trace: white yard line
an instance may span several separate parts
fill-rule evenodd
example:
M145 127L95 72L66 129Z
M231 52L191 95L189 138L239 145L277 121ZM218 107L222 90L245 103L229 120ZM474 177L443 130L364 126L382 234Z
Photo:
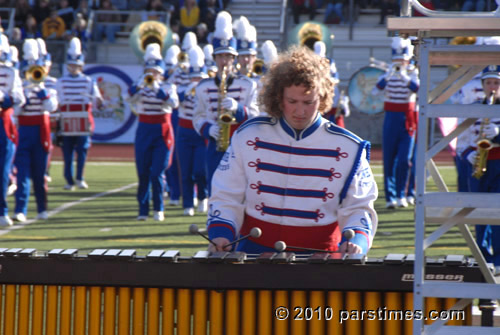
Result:
M67 209L82 203L96 199L111 194L120 192L128 189L138 185L138 183L133 183L128 185L118 188L104 192L99 193L89 197L82 198L76 201L66 203L60 206L55 209L47 212L49 218ZM21 223L17 222L12 226L8 227L4 227L0 231L0 236L4 235L13 230L24 228L24 227L37 221L39 221L35 219L31 219Z

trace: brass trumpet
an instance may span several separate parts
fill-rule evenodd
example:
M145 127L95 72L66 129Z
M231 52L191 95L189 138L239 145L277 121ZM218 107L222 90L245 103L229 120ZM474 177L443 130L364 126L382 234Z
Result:
M265 67L264 61L261 59L256 59L253 65L251 73L254 73L260 76L263 75L264 69L264 65Z
M26 71L25 76L26 80L36 84L40 83L44 81L46 76L47 76L47 72L45 68L42 66L37 65L33 65Z
M478 153L475 160L474 165L474 171L472 175L474 178L479 179L483 176L487 169L487 161L489 152L493 146L492 142L488 139L485 138L483 133L484 127L490 123L490 118L484 118L480 126L479 135L481 138L477 143L477 149ZM495 91L492 91L489 96L487 102L488 106L494 104L496 96Z
M155 80L153 75L148 73L144 78L144 85L147 86L152 86Z

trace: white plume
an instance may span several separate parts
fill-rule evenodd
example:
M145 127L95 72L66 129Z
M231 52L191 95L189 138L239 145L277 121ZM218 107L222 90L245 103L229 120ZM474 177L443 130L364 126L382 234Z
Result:
M203 51L205 56L205 60L208 61L206 62L213 61L213 55L212 57L213 51L213 46L210 44L208 44L203 47Z
M182 50L186 51L186 52L192 48L193 47L197 45L197 38L194 32L187 32L184 37L183 39L182 46Z
M26 39L23 44L23 59L26 61L36 61L39 57L39 53L37 41L34 39Z
M19 60L18 56L19 54L17 47L13 46L10 46L10 50L11 60L13 62L18 62Z
M165 63L175 65L178 63L178 56L181 51L178 45L173 45L167 50L166 54L165 59L164 58Z
M159 44L155 43L151 43L147 45L146 50L144 56L144 61L155 60L162 59L160 51L160 47Z
M213 35L214 37L219 39L228 40L232 38L233 37L232 26L232 19L231 15L227 12L226 11L222 11L218 13L215 24L215 30Z
M196 67L200 68L204 66L205 60L205 56L203 51L199 46L195 46L189 50L188 55L189 60L191 68L192 67Z
M316 41L314 44L314 52L318 55L322 57L325 57L326 53L326 46L324 42L322 41Z
M70 41L69 47L68 50L68 54L69 54L74 57L81 55L82 51L81 50L81 44L80 40L76 37L73 37Z
M44 40L41 38L37 38L36 40L37 42L40 55L46 55L47 53L46 45Z
M246 17L241 15L240 19L236 22L236 29L237 38L240 39L249 41L248 40L248 33L250 25L250 23Z
M391 47L394 49L396 49L398 54L401 54L403 49L411 45L411 40L409 39L404 39L400 37L393 37Z
M266 40L263 44L261 48L262 53L265 64L269 64L276 60L278 56L278 53L276 48L274 44L271 40Z

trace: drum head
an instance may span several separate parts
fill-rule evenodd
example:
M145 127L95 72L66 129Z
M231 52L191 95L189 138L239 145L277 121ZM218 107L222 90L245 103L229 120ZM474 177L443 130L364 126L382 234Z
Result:
M380 76L384 74L385 70L375 66L366 66L357 71L349 80L348 89L348 94L352 106L361 112L369 114L375 114L383 111L384 100L384 96L382 93L378 95L373 95L372 91L376 84Z

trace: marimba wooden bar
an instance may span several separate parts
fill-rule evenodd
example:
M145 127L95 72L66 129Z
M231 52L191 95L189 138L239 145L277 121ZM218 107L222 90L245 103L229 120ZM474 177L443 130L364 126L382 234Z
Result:
M38 252L32 249L0 249L0 333L5 335L26 334L180 334L305 335L337 334L342 335L411 334L411 319L416 313L412 311L413 255L389 255L382 259L345 258L335 254L296 255L289 253L267 253L260 255L247 255L240 253L215 253L199 252L192 257L181 257L178 251L153 250L146 256L138 256L133 250L95 250L86 255L79 255L76 249L55 249L49 252ZM456 256L436 260L428 259L426 270L427 280L458 282L480 282L484 280L473 260ZM432 309L440 313L454 305L455 299L428 298L421 317L427 317ZM466 325L471 323L471 306L454 316L449 325Z

